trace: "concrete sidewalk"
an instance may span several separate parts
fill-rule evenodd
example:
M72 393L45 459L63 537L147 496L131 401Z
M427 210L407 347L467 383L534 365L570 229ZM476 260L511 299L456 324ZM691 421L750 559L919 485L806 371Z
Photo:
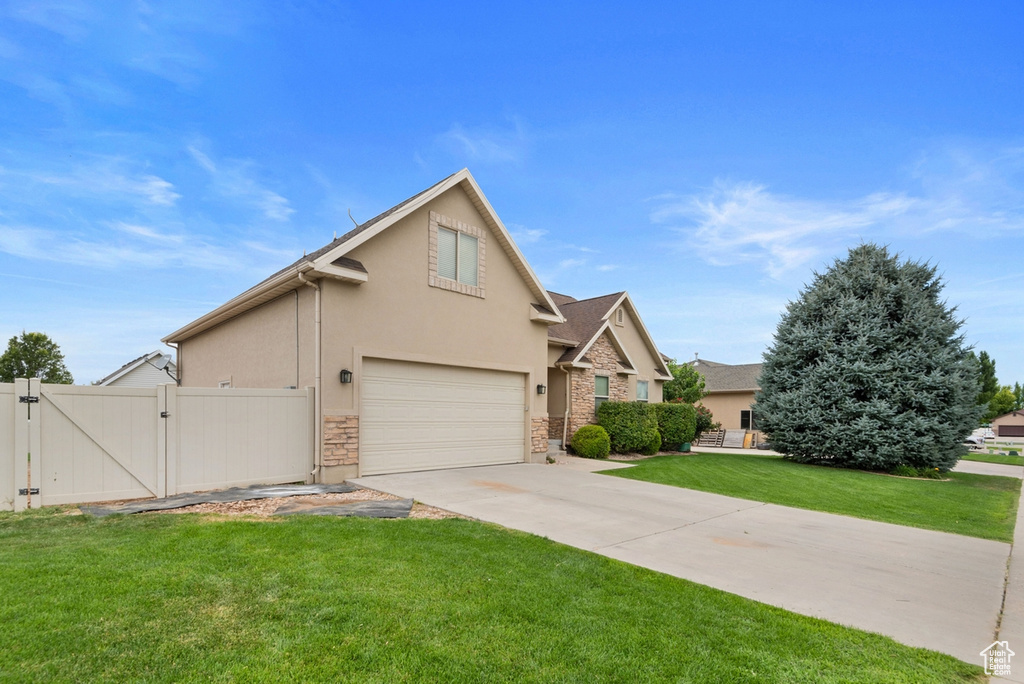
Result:
M364 477L354 483L509 527L805 614L887 635L909 645L931 648L980 665L979 652L994 640L1001 606L1010 545L1003 543L773 505L587 472L630 465L569 459L562 465L523 464Z

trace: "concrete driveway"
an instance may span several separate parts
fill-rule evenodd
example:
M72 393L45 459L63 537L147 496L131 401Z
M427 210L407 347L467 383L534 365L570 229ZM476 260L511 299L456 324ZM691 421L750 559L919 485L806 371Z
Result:
M717 588L800 613L888 635L905 644L937 650L980 665L979 652L994 640L1010 550L1009 544L743 500L707 493L601 475L589 471L627 466L574 459L558 465L523 464L364 477L353 481L362 486L402 496L478 519L540 535L559 542Z

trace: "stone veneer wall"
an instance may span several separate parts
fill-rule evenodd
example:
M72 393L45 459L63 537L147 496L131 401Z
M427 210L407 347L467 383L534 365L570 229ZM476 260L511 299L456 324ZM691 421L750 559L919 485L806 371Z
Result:
M337 416L327 415L324 419L323 466L355 465L358 463L359 445L359 437L358 416L354 415Z
M572 406L569 419L568 440L583 425L596 423L595 402L595 375L603 375L609 377L609 401L628 401L628 383L627 376L618 372L618 354L606 335L602 335L592 346L586 355L591 360L592 368L575 368L570 370L571 396Z
M531 453L546 453L548 449L547 441L548 437L549 426L547 417L534 417L531 422Z
M565 419L563 415L557 416L549 416L548 421L548 434L547 439L554 440L561 440L563 436L563 430L565 423Z

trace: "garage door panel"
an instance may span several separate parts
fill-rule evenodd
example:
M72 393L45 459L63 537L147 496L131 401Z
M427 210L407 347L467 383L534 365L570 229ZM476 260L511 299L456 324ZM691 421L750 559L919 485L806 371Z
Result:
M523 374L397 361L365 359L362 373L360 433L360 467L362 474L371 474L519 462L524 461L525 441L525 378Z

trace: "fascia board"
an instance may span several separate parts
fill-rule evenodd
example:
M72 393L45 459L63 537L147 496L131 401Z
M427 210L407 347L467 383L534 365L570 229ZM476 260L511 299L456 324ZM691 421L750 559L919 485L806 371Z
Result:
M166 344L176 344L217 325L222 322L247 311L297 286L299 274L312 270L312 265L306 262L297 267L290 269L267 281L239 295L217 308L160 340Z
M531 304L530 309L530 320L543 322L549 325L556 325L564 322L564 319L557 315L549 314L539 311Z
M314 268L319 271L323 269L339 257L343 256L371 239L392 225L416 211L463 180L469 173L468 169L464 169L450 177L447 181L436 187L432 193L421 196L401 209L391 214L369 228L322 255L314 261Z
M579 344L579 340L573 340L561 338L552 337L548 337L548 343L561 346L574 347Z
M660 365L659 371L663 373L668 379L672 379L672 375L665 361L653 340L653 338L643 322L635 305L632 301L627 292L624 292L614 307L609 312L608 317L613 310L622 303L625 303L628 307L636 325L639 329L642 337L655 359Z
M464 169L454 180L468 185L471 190L471 198L484 215L492 224L492 228L506 252L512 259L517 269L537 298L548 308L558 315L558 323L566 322L564 317L555 303L541 283L539 279L518 247L512 239L510 234L487 199L482 190L468 170Z
M159 351L154 351L138 359L101 380L100 383L106 385L122 377L128 373L140 367L141 365L154 358L163 354Z
M610 320L606 319L603 324L571 362L574 365L579 362L579 359L586 354L600 336L605 332L609 333L617 350L635 370L637 366L633 360L612 327ZM622 370L623 373L630 374L629 371ZM634 369L633 374L637 373Z
M338 266L329 263L325 265L314 269L313 272L327 277L344 281L350 283L361 284L368 281L368 274L365 272Z

